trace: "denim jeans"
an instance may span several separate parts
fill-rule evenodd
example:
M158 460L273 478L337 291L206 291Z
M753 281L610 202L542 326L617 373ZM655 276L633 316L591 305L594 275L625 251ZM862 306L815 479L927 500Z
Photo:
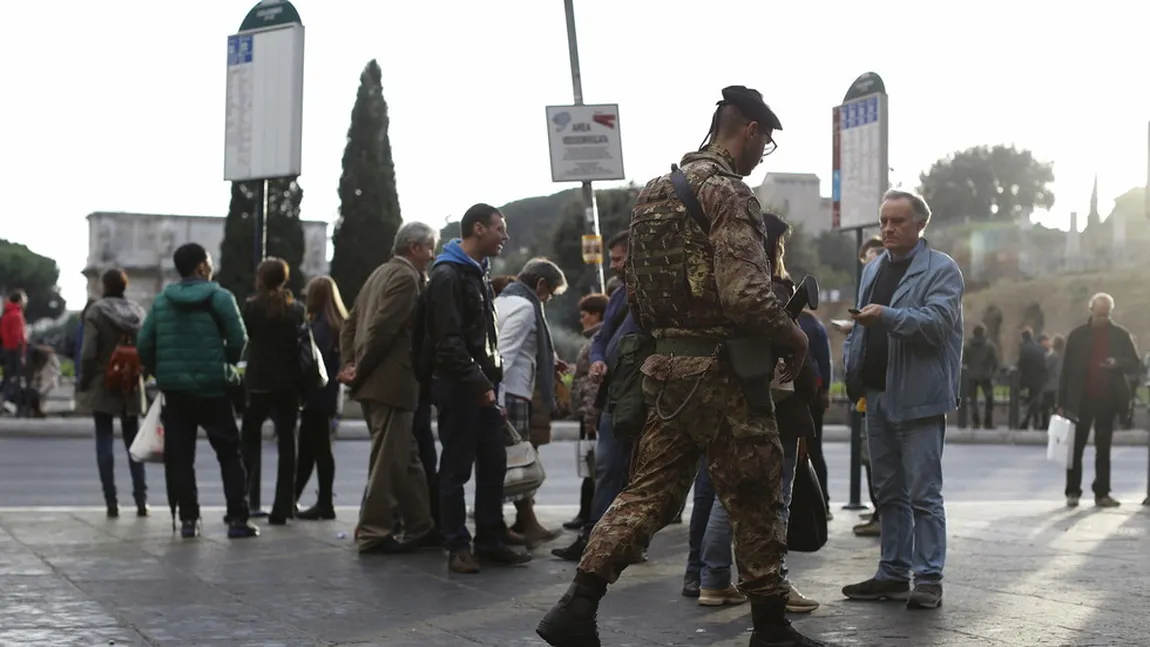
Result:
M595 487L592 501L590 518L586 522L583 531L585 536L589 536L592 528L604 514L616 497L628 483L630 462L633 445L631 441L617 439L612 432L613 419L611 413L603 412L600 417L595 450Z
M731 585L732 547L732 530L728 513L716 495L706 526L700 554L702 566L700 587L710 589L725 589ZM791 502L792 488L797 459L797 442L784 442L784 468L782 476L783 502L782 519L785 524L789 519L789 507ZM787 572L784 560L783 569L784 578Z
M697 475L693 487L693 508L689 524L689 545L688 562L686 571L687 575L700 576L703 568L703 563L701 555L706 532L716 499L716 494L710 479L704 455L699 462ZM728 545L730 542L730 535L728 529ZM723 509L720 504L718 508Z
M942 491L943 479L941 462L945 435L945 416L940 416L896 423L890 421L883 392L868 392L866 421L872 471L881 523L881 557L875 580L908 581L914 579L916 583L935 583L942 580L946 551L946 521Z
M114 434L114 416L104 413L94 413L97 465L106 505L111 506L117 505L117 491L115 483L114 464L115 443ZM147 490L144 464L133 461L129 457L128 462L133 489L133 499L137 505L144 505L147 501ZM137 435L139 418L135 416L121 417L122 439L126 450L130 447Z

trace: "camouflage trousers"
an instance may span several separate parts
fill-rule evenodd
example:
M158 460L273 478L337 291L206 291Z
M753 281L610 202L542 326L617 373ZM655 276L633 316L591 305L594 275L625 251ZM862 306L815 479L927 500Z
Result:
M783 561L787 551L782 491L783 451L773 420L754 421L738 386L728 375L676 376L666 380L653 379L645 369L644 392L650 405L647 421L637 449L631 480L593 529L578 569L613 584L628 564L630 556L645 546L653 534L667 525L680 510L697 472L699 457L703 456L716 493L729 513L735 544L735 556L740 576L739 588L747 597L760 598L786 595ZM663 394L662 413L652 404L661 390ZM668 413L683 405L674 416Z

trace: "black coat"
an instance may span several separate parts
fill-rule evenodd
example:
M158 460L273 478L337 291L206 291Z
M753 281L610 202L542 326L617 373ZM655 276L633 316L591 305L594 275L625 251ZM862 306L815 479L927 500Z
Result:
M297 301L292 300L282 312L276 312L266 294L260 294L247 300L242 309L243 319L249 338L246 350L247 364L244 376L245 386L249 392L269 393L274 392L299 392L302 386L299 355L299 331L305 320L304 307Z
M431 363L433 376L459 384L478 397L497 386L502 379L502 362L497 347L496 319L489 277L476 266L445 260L436 262L431 270L424 296L426 341L420 346L433 356Z
M323 357L328 379L327 383L323 389L313 391L309 394L304 406L305 410L331 417L337 413L340 384L336 378L340 369L339 340L332 327L321 312L311 323L311 327L314 340Z
M1067 338L1057 397L1058 406L1064 409L1071 418L1077 418L1081 410L1093 347L1093 328L1089 322L1074 329ZM1107 370L1109 384L1106 390L1112 396L1108 404L1118 411L1125 411L1132 396L1130 385L1131 378L1140 375L1141 363L1133 338L1125 328L1111 322L1108 324L1109 344L1109 355L1117 359L1117 368Z

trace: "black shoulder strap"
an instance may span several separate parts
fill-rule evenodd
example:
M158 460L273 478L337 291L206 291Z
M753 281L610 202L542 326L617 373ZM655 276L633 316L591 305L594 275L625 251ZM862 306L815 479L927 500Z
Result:
M692 190L685 175L677 165L672 164L670 178L676 193L685 206L689 214L693 218L704 234L709 234L710 224L696 196Z

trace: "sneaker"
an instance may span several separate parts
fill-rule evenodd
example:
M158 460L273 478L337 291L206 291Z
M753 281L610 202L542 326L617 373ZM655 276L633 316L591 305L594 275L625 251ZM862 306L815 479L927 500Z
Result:
M736 605L745 603L748 599L733 586L728 586L722 589L702 588L699 589L698 604L701 606L706 606L715 607L729 605Z
M516 566L523 565L532 560L531 554L516 551L505 545L495 549L485 550L475 550L475 556L478 560L496 565L507 566Z
M136 511L136 516L140 518L148 517L150 508L146 503L137 504Z
M908 599L910 588L909 583L904 581L878 580L873 578L862 582L844 587L841 593L850 600L869 601L894 600L903 601Z
M916 585L914 589L907 598L906 605L908 609L933 609L937 608L942 604L943 592L942 585L937 583L923 583Z
M260 533L259 528L249 521L237 522L229 523L227 534L229 539L237 539L258 537Z
M107 506L106 511L106 517L110 519L114 519L119 517L119 510L118 505L112 504Z
M804 595L792 584L787 598L786 611L793 613L811 613L819 608L820 603Z
M1102 508L1112 508L1121 506L1120 502L1107 495L1108 496L1095 497L1095 506Z
M181 523L180 534L182 538L189 539L197 537L200 533L199 525L197 521L192 520L190 521L182 521Z
M879 521L872 518L871 520L853 527L853 531L856 536L863 537L880 537L881 533L881 524Z
M699 573L688 573L684 575L682 591L681 593L683 597L693 598L697 598L701 596L700 577Z
M1067 500L1066 504L1068 508L1075 508L1079 506L1080 496L1067 496Z

